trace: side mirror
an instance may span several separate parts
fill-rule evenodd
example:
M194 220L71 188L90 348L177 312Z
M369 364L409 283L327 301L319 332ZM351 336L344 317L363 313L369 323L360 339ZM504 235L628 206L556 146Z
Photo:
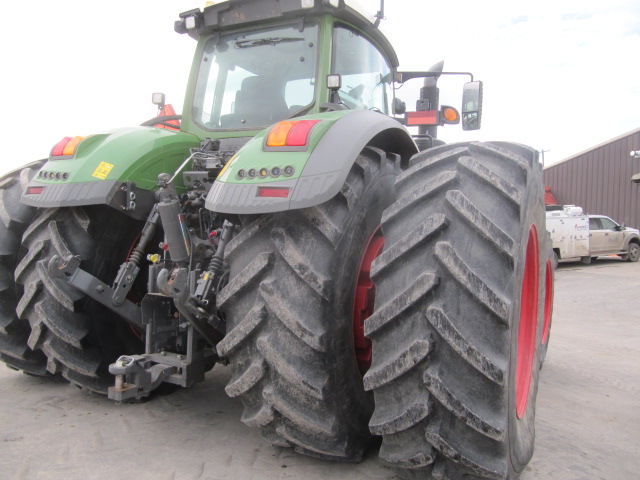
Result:
M463 130L477 130L481 128L482 102L483 93L481 81L466 82L463 88L462 111L462 126Z

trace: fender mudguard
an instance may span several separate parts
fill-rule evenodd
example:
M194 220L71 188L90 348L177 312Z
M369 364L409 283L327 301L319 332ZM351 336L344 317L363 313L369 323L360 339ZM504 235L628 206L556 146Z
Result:
M408 131L397 121L381 113L367 110L330 112L300 117L292 120L320 120L310 132L308 143L305 147L290 147L268 148L266 142L272 127L260 133L244 146L228 164L211 188L205 203L206 208L215 212L234 214L258 214L304 208L324 203L339 192L354 162L365 147L372 146L401 155L404 164L418 150ZM291 167L289 177L283 174L286 167ZM275 166L277 175L273 174Z
M50 157L33 178L21 198L22 203L37 207L66 207L104 204L109 205L135 218L144 219L154 201L153 191L156 187L157 177L161 172L173 173L189 155L189 149L198 146L200 141L196 136L182 132L150 127L132 127L90 136L79 143L74 155Z

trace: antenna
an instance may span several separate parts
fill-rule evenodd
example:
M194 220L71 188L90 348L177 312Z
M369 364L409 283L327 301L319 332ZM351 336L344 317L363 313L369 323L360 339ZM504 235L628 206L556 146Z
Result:
M380 10L377 12L375 17L376 19L375 23L372 25L376 28L378 27L380 23L384 18L384 0L380 0Z

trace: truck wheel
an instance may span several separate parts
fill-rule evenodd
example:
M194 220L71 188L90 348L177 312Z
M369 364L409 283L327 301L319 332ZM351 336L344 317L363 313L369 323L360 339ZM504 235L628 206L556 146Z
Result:
M628 249L628 254L626 260L630 262L637 262L640 258L640 245L637 243L633 243L633 242L629 244Z
M14 279L13 272L20 255L20 240L24 231L35 214L36 208L20 204L20 198L30 179L37 171L37 167L43 162L39 162L0 178L0 306L0 359L13 369L21 370L28 374L42 376L47 375L46 358L41 351L32 351L27 344L31 329L28 323L19 319L15 313L19 296Z
M401 474L413 478L516 478L533 454L535 401L538 383L540 344L544 324L540 296L544 297L547 251L541 170L536 150L512 143L472 143L439 146L417 154L396 181L397 201L383 213L384 252L375 260L371 273L376 287L376 308L365 324L365 333L373 340L373 362L363 381L366 389L374 392L375 410L370 425L372 433L383 436L379 457L400 469Z
M227 335L217 346L218 354L229 359L234 374L225 390L231 397L241 397L244 406L243 423L260 429L263 436L274 445L294 447L297 452L317 457L345 461L358 461L371 439L367 424L374 406L372 396L364 391L355 353L353 319L359 317L353 314L356 288L364 287L358 281L363 256L374 251L382 212L393 200L393 186L399 162L398 157L367 147L355 162L339 194L324 204L310 208L243 218L243 228L227 247L226 260L230 267L230 281L218 297L218 306L227 316ZM369 287L369 299L374 292Z
M113 280L120 264L124 261L141 226L127 217L99 205L99 207L41 209L24 234L22 243L27 252L15 269L16 282L23 286L24 292L17 306L18 317L28 322L32 330L27 343L32 350L40 350L47 356L47 370L52 374L61 373L63 377L78 386L105 395L108 387L113 383L113 377L108 372L108 366L122 354L143 352L140 333L135 333L122 319L65 282L51 277L46 266L53 255L80 255L82 259L81 268L106 282Z

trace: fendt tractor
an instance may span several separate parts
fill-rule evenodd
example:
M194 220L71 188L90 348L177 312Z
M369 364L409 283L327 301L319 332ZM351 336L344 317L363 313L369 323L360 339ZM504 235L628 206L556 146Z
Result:
M462 109L439 105L438 79L449 75L440 63L426 71L401 71L395 51L379 29L384 3L373 20L339 0L230 0L181 13L174 29L198 41L181 117L174 114L161 93L152 95L160 114L142 125L84 137L67 137L54 146L49 157L3 176L0 186L1 358L9 367L33 375L57 377L120 402L146 398L160 385L191 387L218 363L233 370L225 392L243 401L243 422L256 428L271 444L323 459L358 462L366 448L379 446L380 458L410 478L517 478L533 453L535 403L539 373L548 342L552 305L553 278L538 155L533 148L507 142L446 144L436 138L437 127L460 122L466 131L481 128L482 84L470 75L462 90ZM395 93L412 78L422 83L414 112Z

